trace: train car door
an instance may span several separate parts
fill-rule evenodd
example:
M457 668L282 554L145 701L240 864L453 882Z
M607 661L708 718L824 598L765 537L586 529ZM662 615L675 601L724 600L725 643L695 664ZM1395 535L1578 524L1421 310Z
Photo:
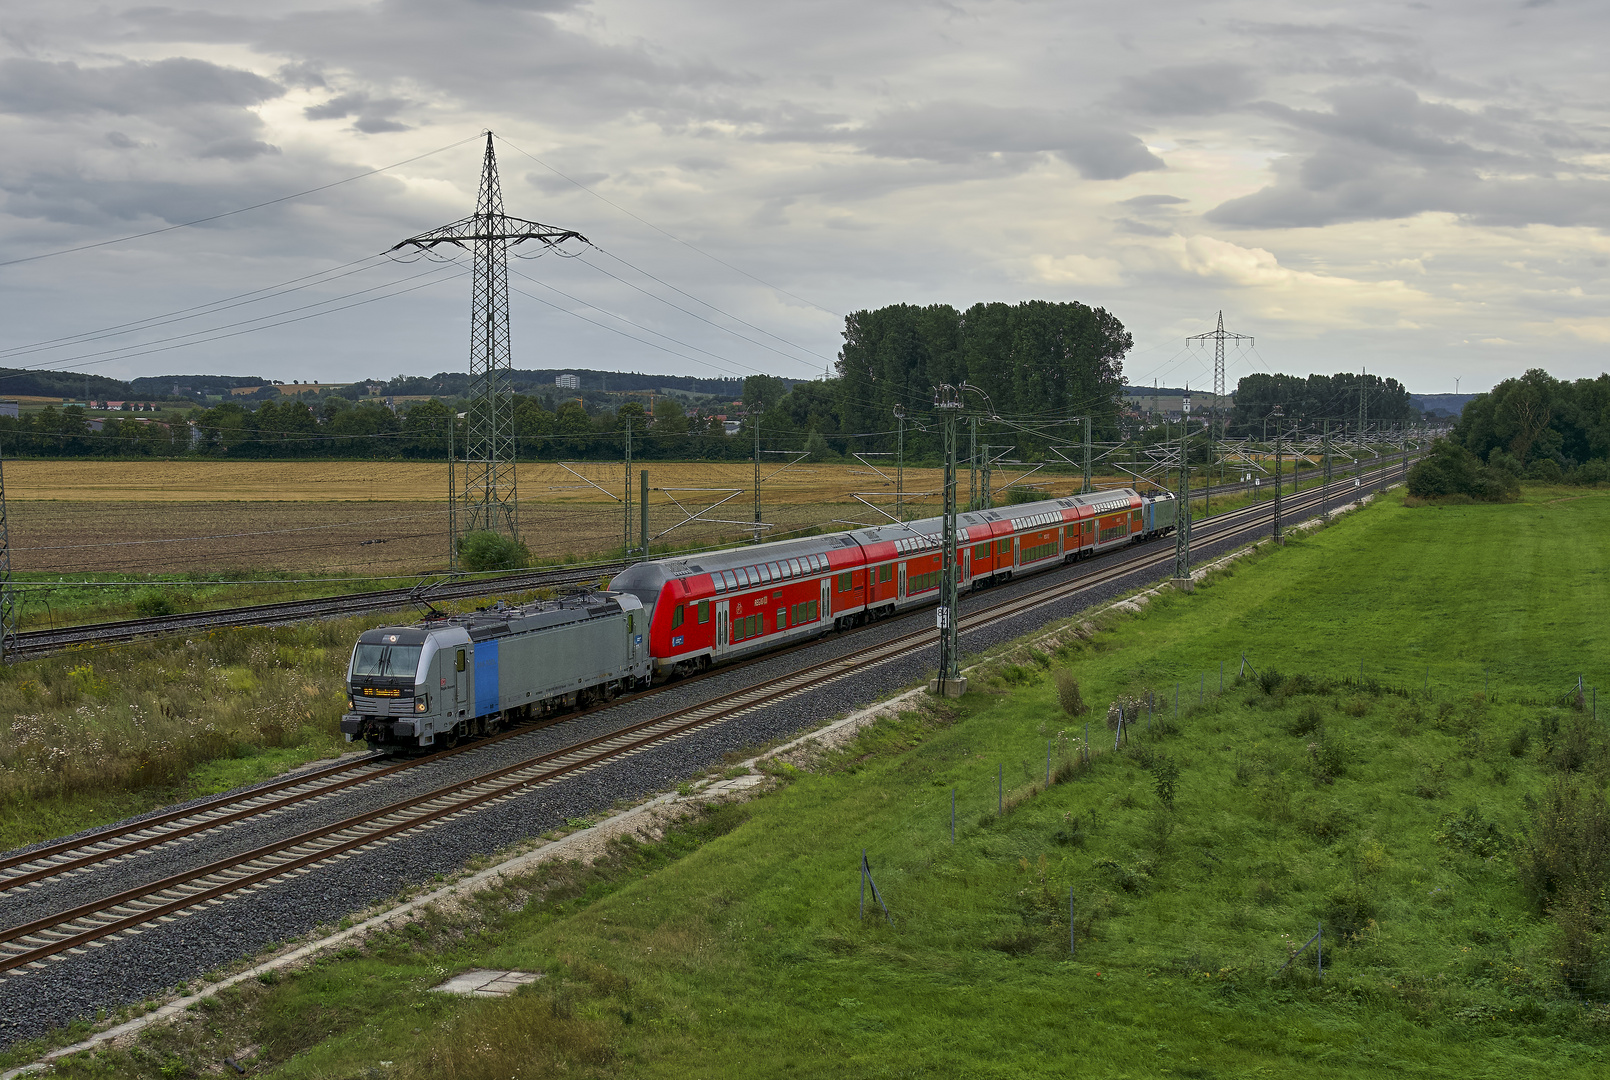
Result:
M465 705L469 697L469 685L471 662L471 652L469 646L465 645L456 648L454 652L454 701L459 708Z
M831 578L822 578L820 583L821 593L819 616L820 620L828 620L832 618L831 609Z
M897 564L898 592L898 598L903 599L907 596L907 563L903 560Z
M729 601L725 600L716 601L716 634L714 650L715 655L718 659L725 656L729 650L730 642Z

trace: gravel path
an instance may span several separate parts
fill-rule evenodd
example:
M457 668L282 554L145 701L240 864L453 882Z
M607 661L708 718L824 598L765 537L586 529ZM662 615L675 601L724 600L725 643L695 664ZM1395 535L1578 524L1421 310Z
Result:
M937 663L936 647L867 669L859 675L542 787L297 876L49 965L45 971L9 973L0 982L0 1047L40 1035L77 1017L162 995L175 985L290 939L460 867L471 855L490 854L617 803L648 796L704 771L728 753L789 737L927 677ZM69 895L79 903L334 820L589 736L793 672L805 663L842 654L903 633L933 616L926 610L851 634L830 637L805 649L621 703L612 708L233 826L199 843L180 840L17 895L0 895L0 922L10 926L40 915ZM978 653L1167 577L1172 568L1139 572L961 636L964 655ZM963 607L1087 575L1102 565L1099 561L1041 574L964 599ZM1244 538L1205 544L1192 555L1200 565L1246 542ZM1331 503L1333 507L1354 498L1351 487ZM1207 523L1197 524L1198 538L1207 539ZM1315 512L1287 515L1292 523Z

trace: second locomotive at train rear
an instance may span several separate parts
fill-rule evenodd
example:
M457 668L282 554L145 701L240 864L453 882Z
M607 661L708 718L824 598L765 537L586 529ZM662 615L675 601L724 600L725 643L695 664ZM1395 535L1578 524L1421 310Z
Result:
M365 740L372 749L451 745L464 737L493 732L503 725L574 705L584 705L649 683L653 664L645 643L646 621L638 598L627 594L595 594L426 620L411 626L392 626L364 631L355 648L348 670L349 708L340 725L348 741Z

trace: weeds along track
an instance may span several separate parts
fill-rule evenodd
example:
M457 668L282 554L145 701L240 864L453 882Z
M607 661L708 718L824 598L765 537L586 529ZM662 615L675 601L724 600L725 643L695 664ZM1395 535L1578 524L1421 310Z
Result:
M412 601L414 590L401 588L338 596L99 623L18 633L13 652L20 657L40 656L70 647L114 644L148 636L188 633L225 627L273 625L318 618L366 614L402 608ZM456 600L529 589L575 584L608 576L625 568L626 562L615 561L578 566L537 570L503 576L494 581L468 580L445 582L429 590L431 600ZM1206 494L1227 497L1253 490L1254 484L1245 482L1208 487ZM1321 468L1295 472L1293 483L1309 482L1322 475ZM1379 458L1368 460L1383 473L1398 467ZM1344 474L1339 469L1337 483Z
M329 861L372 850L391 841L623 757L648 750L700 728L720 723L934 647L934 631L926 625L859 649L802 666L791 674L612 730L195 867L0 930L0 971L15 977L147 929L234 899ZM415 765L365 757L146 821L14 856L0 863L0 891L32 885L48 877L73 874L100 863L315 798ZM967 633L1138 572L1157 569L1173 560L1172 544L1151 544L1102 562L1090 572L995 601L981 595L978 607L960 617L960 629ZM1194 531L1194 544L1217 544L1262 534L1273 514L1272 504L1260 503L1201 522ZM1313 510L1324 499L1320 489L1285 499L1285 509L1293 516ZM1396 465L1359 477L1361 485L1387 481ZM487 745L485 740L423 760L436 760ZM921 610L898 617L894 622L923 622ZM499 737L508 738L531 729L526 727Z

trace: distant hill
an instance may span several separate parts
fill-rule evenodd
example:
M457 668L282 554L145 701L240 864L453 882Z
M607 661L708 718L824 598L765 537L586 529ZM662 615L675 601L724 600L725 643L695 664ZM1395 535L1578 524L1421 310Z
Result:
M1424 395L1410 394L1411 405L1422 412L1457 418L1465 406L1478 395L1474 394L1434 394Z

